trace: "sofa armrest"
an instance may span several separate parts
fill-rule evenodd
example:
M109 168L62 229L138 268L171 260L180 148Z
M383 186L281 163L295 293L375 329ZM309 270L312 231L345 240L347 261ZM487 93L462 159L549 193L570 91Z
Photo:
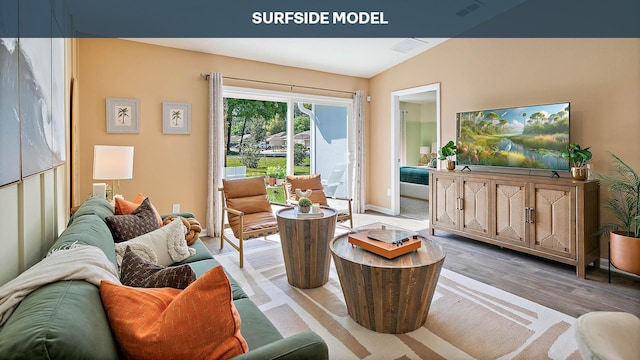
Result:
M324 360L328 359L328 347L322 338L314 332L310 331L306 331L277 341L250 351L233 358L238 360L255 359L313 359Z

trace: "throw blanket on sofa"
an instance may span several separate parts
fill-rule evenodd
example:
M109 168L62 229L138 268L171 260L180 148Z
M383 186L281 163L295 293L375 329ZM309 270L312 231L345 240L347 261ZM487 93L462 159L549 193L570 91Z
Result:
M74 244L67 248L56 250L39 262L0 288L0 328L3 326L14 310L25 297L40 287L54 282L66 280L84 280L99 287L101 280L107 280L120 284L118 273L114 265L98 247Z

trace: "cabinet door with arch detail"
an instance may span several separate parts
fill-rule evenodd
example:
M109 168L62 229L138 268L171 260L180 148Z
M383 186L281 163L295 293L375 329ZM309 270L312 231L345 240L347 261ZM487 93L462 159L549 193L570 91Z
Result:
M474 178L470 179L462 178L461 182L462 186L461 199L460 203L461 217L460 223L464 232L471 233L477 233L478 235L489 236L490 198L490 182L488 179Z
M459 206L460 202L459 187L459 181L458 177L445 174L437 174L432 177L430 183L432 187L430 199L432 212L431 216L431 220L434 225L454 229L459 229Z
M563 186L558 186L543 184L533 184L531 191L531 203L532 213L530 216L532 247L539 250L574 259L576 258L576 231L575 227L576 221L576 212L575 208L576 198L576 192L575 187Z
M496 215L492 218L495 222L493 237L497 240L514 244L525 247L529 247L529 243L527 220L528 186L526 182L494 180L493 192Z

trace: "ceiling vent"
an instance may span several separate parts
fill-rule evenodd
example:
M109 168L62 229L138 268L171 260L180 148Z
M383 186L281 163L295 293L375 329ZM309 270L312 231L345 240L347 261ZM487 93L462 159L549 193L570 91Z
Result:
M456 11L456 15L462 17L480 8L480 5L484 5L483 1L475 0L474 2L462 9L457 12Z
M403 53L408 53L417 49L425 46L429 44L425 41L420 40L415 38L409 38L393 46L391 49L398 52Z

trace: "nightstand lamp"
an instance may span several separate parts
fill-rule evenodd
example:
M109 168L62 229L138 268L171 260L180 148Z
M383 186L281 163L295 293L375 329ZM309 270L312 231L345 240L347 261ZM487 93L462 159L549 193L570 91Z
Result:
M429 159L427 155L429 155L430 156L431 150L429 146L421 146L419 149L421 156L422 154L420 163L425 164L429 163L430 162L430 158Z
M117 186L119 189L119 180L128 179L132 179L133 171L133 164L134 146L120 146L94 145L93 180L111 180L111 200L115 194L116 189L115 185L117 180ZM95 189L97 184L94 184L94 195ZM97 195L104 196L102 193ZM106 189L107 194L110 191Z

